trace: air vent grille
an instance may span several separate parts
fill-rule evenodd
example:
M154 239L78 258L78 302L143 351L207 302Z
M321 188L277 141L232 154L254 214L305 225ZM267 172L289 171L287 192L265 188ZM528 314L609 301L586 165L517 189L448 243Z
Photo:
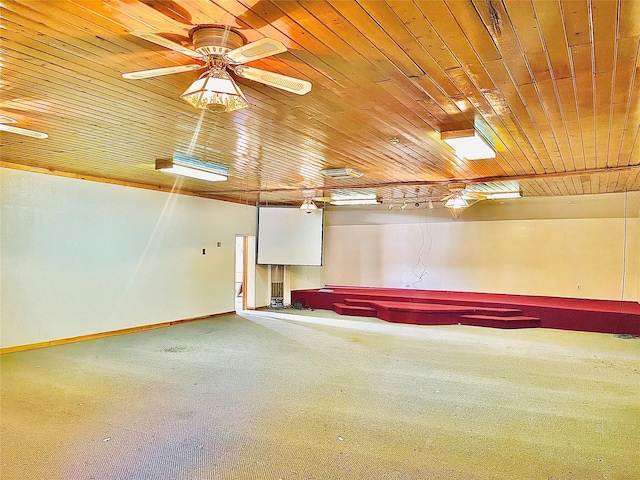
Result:
M321 173L327 177L338 179L343 179L358 178L364 176L363 172L353 168L332 168L322 170Z

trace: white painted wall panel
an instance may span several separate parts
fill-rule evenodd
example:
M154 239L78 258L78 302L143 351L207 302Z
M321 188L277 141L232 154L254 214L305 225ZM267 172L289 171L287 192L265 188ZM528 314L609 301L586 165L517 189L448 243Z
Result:
M583 209L562 219L559 207L553 208L548 198L540 199L538 210L535 199L527 199L527 219L486 220L479 204L473 207L479 220L451 221L438 214L425 218L424 214L387 212L385 221L385 212L344 211L328 212L325 233L325 260L324 279L327 285L349 285L557 296L619 300L624 292L624 299L636 301L638 297L639 233L637 211L633 210L633 217L624 220L621 195L595 198L572 197L570 209ZM597 218L589 218L589 205L598 206ZM609 213L603 214L603 203L610 203ZM488 204L487 208L498 210L498 204ZM509 217L517 211L510 207ZM626 254L624 247L626 226ZM556 205L563 201L556 198Z
M256 212L254 207L193 197L6 169L0 169L1 203L0 271L1 347L8 347L230 311L234 310L234 251L236 234L256 235Z

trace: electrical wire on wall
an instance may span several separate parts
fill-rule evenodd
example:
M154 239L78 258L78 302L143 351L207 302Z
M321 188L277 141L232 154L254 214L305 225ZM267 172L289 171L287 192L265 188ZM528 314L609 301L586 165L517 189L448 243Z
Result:
M624 196L623 224L623 244L622 267L621 292L621 299L620 310L622 310L622 302L624 301L625 281L626 274L627 252L626 253L627 245L627 227L628 191L625 191Z
M412 283L413 288L418 288L418 284L423 280L424 276L428 273L426 264L423 260L423 257L428 255L431 250L433 241L428 227L428 209L425 204L424 213L424 225L422 222L422 216L419 209L418 213L419 215L418 222L422 233L421 244L417 253L417 263L412 268L412 273L418 279ZM428 237L428 246L427 251L423 252L426 243L425 232Z

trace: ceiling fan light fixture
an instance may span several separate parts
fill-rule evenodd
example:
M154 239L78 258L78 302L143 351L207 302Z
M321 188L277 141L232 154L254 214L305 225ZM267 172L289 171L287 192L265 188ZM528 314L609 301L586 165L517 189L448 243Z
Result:
M470 160L477 160L491 158L496 158L495 150L473 129L459 130L441 132L441 139L456 151L456 156Z
M249 104L240 89L229 75L224 69L214 67L210 71L206 72L193 82L180 97L186 101L194 107L198 109L207 109L214 112L228 112L249 107Z
M174 154L172 159L156 159L155 169L166 173L170 173L213 182L228 180L228 169L226 166L206 161L200 160L190 156L181 154Z

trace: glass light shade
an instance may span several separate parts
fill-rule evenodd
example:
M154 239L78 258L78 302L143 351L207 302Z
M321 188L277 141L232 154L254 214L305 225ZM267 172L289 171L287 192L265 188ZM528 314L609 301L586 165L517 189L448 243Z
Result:
M227 112L249 107L249 105L241 91L230 76L224 69L213 68L208 72L206 72L193 82L181 96L186 101L197 109L207 109L217 112Z
M307 212L305 213L310 213L313 211L317 210L318 208L315 204L311 199L305 199L302 204L300 208L300 210Z
M462 194L458 193L449 198L445 204L445 207L448 208L454 220L458 218L464 210L470 206L467 200L463 196Z
M495 158L496 154L492 147L488 145L484 139L478 135L475 130L469 129L469 130L441 132L441 139L456 150L456 156L470 160L475 160L491 158Z
M463 209L469 207L469 203L467 201L462 195L456 194L447 200L445 204L445 208L456 209Z

